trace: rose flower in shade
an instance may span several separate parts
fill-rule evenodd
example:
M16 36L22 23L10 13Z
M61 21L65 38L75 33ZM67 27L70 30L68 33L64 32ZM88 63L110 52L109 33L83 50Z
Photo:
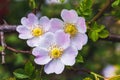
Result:
M34 47L38 45L38 42L40 42L42 37L44 37L44 35L49 29L49 20L46 16L42 17L39 19L32 13L28 14L28 15L27 19L26 17L23 17L21 20L22 25L19 25L16 30L19 32L19 38L24 39L28 39L27 42L27 43L30 47Z
M70 42L71 46L72 46L78 49L78 50L82 49L82 46L86 44L88 39L87 35L85 34L87 29L85 22L85 19L83 17L79 17L76 11L74 10L69 10L63 9L61 13L61 16L63 20L62 22L60 19L55 18L51 19L50 24L51 22L51 26L50 31L53 32L57 31L57 30L61 29L66 33L70 35L70 36L71 42L70 40L71 44Z
M43 41L41 42L39 46L33 49L32 53L35 57L34 61L35 61L36 64L41 65L45 65L44 70L47 74L54 73L59 74L63 72L65 65L67 65L71 66L75 64L75 59L78 53L77 49L71 46L70 45L70 37L69 35L64 33L62 30L59 30L54 33L52 33L50 32L46 33L44 38L42 38Z

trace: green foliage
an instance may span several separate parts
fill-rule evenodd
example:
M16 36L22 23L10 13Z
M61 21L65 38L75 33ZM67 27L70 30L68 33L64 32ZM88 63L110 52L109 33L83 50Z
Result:
M89 34L90 40L91 38L94 42L98 40L99 37L98 32L94 31L90 31Z
M0 51L3 51L5 48L1 46L0 47Z
M60 0L61 3L64 3L65 0Z
M109 33L105 28L105 26L103 25L99 25L95 22L96 23L93 23L91 28L90 29L88 33L90 39L95 42L96 41L100 38L104 38L108 37Z
M87 77L82 80L94 80L88 77Z
M104 31L103 29L100 33L99 31L99 37L101 38L105 38L109 36L109 32L108 31L104 29Z
M25 74L24 70L22 69L18 69L14 71L13 74L14 74L16 78L21 79L29 78L29 76Z
M76 63L83 63L84 62L83 57L79 54L78 54L76 59Z
M12 77L8 78L4 80L16 80L16 78Z
M36 3L35 0L29 0L29 6L33 9L37 8L36 7Z
M115 0L112 4L113 9L114 8L111 12L112 15L119 19L120 19L120 9L119 11L120 7L120 0Z
M82 0L80 3L78 8L77 9L78 14L81 16L86 17L84 18L89 19L91 17L92 13L92 5L93 1L92 3L93 0Z
M26 74L30 76L32 75L35 69L35 68L30 61L28 61L25 66L24 69Z
M25 65L24 69L19 68L21 69L16 69L13 73L16 78L21 79L27 79L32 80L35 76L34 77L35 73L36 75L35 68L29 60Z
M120 5L120 0L116 0L112 3L112 7L116 7Z

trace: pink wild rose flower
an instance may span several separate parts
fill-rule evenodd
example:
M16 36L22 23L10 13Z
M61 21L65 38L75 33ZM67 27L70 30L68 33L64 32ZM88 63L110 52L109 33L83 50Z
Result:
M38 43L41 42L41 38L43 38L45 33L49 30L49 23L50 21L46 16L42 17L39 19L32 13L29 13L27 17L28 18L24 17L21 19L21 24L23 25L19 25L16 30L19 32L19 38L24 39L28 39L27 42L27 44L31 47L39 46L38 45Z
M88 38L86 34L85 35L87 28L85 23L85 19L83 17L79 17L76 11L74 10L69 10L63 9L61 13L61 16L63 20L62 22L60 19L55 18L51 19L50 23L51 25L50 31L53 32L57 31L57 30L61 29L66 33L70 35L70 39L71 41L70 42L71 46L75 47L76 49L81 50L83 45L85 45L87 42Z
M47 74L54 73L59 74L63 72L65 65L67 65L71 66L75 64L75 59L78 53L77 49L71 46L69 46L70 44L70 37L69 35L64 33L62 30L59 30L54 33L50 32L46 33L44 38L41 40L43 40L41 44L40 42L40 45L37 47L33 49L32 53L35 57L34 61L35 61L36 64L41 65L45 65L44 70Z

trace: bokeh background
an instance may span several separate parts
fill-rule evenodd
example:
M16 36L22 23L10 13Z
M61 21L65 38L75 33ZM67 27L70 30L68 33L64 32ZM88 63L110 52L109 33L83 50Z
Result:
M120 70L120 42L109 41L105 40L99 40L96 42L94 42L89 39L87 44L83 47L83 49L79 51L79 55L80 53L83 57L84 62L78 63L77 63L72 67L75 68L84 68L99 74L104 76L103 73L103 72L107 66L114 66L115 68L117 67L116 75L119 74ZM3 19L9 24L12 25L19 25L22 17L27 15L28 13L32 12L32 8L30 5L30 0L0 0L0 24L3 24L2 18ZM7 78L14 77L13 73L15 69L19 68L23 68L25 64L27 61L31 61L38 69L42 67L37 65L36 65L33 60L35 58L31 55L27 54L17 53L10 51L6 49L5 52L6 53L5 57L6 63L4 64L0 64L0 80L13 80L12 78L10 79ZM43 16L47 16L50 18L60 18L60 13L62 9L77 9L81 0L68 0L64 3L56 2L49 3L51 2L45 0L41 1L42 0L36 0L36 3L37 7L40 1L41 6L40 11L37 12L37 16L39 17ZM111 8L106 11L106 13L97 21L101 24L104 24L111 33L120 34L120 7L115 7L117 8ZM49 75L46 75L43 70L43 72L42 75L44 79L42 80L82 80L86 77L89 76L92 78L94 77L86 73L78 71L78 72L71 70L70 71L68 66L68 68L66 68L62 74L58 75L53 74ZM22 40L18 38L18 33L16 32L13 32L9 33L5 33L5 40L6 44L14 48L22 50L29 50L32 49L28 47L25 40ZM98 12L100 8L104 6L106 2L106 0L93 0L93 6L92 8L93 12L93 16ZM109 72L107 73L111 73L113 72ZM0 61L1 63L1 59Z

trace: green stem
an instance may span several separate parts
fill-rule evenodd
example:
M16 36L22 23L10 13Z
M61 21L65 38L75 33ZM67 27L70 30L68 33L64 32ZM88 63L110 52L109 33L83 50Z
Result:
M41 66L40 73L40 80L42 80L42 76L43 66Z
M91 74L98 78L98 77L104 79L104 77L100 75L93 72L90 72L90 74Z

